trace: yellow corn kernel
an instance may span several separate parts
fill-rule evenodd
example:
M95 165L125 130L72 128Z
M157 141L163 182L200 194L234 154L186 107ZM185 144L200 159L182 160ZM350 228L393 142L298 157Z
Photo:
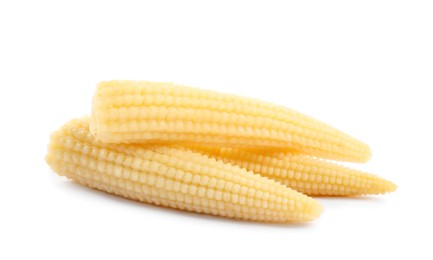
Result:
M231 164L236 165L261 175L275 180L295 190L311 196L350 196L374 194L382 194L393 191L397 188L395 184L378 176L349 168L344 166L308 156L287 152L275 152L230 148L209 147L201 146L191 146L190 149L216 158Z
M135 200L185 210L247 220L271 222L297 222L310 221L318 217L322 210L321 205L313 199L276 182L240 168L192 151L182 148L176 148L165 146L146 146L118 144L107 144L95 139L94 135L89 132L89 118L84 118L71 121L57 131L52 134L46 159L51 168L57 173L84 185ZM271 194L265 198L264 193Z
M370 157L370 150L367 145L340 131L324 123L295 111L287 108L253 99L192 88L170 83L164 83L140 81L108 81L99 83L93 102L91 125L91 130L101 141L113 143L173 142L187 144L193 143L226 145L232 147L260 147L293 151L304 154L331 159L358 162L366 162Z

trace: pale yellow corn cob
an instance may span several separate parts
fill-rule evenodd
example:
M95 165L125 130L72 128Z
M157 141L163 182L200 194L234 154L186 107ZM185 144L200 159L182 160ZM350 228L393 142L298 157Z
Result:
M160 83L140 81L109 81L99 83L93 102L91 125L91 130L101 141L114 143L174 142L188 144L192 142L200 143L224 145L232 147L261 147L294 151L300 153L331 159L358 162L366 162L370 157L370 150L367 145L328 125L290 109L253 99L187 87L170 83Z
M210 147L200 146L191 146L190 149L216 158L241 167L277 181L291 188L308 195L313 196L350 196L374 194L381 194L394 191L397 188L395 184L389 181L372 174L356 170L323 160L304 155L287 152L275 152L229 148Z
M315 200L276 182L243 169L186 149L163 146L147 146L112 144L107 144L96 140L89 130L89 123L87 118L71 120L59 130L52 134L46 159L48 163L54 171L84 185L128 198L159 205L191 211L247 220L273 222L297 222L310 221L318 217L322 210L321 205Z

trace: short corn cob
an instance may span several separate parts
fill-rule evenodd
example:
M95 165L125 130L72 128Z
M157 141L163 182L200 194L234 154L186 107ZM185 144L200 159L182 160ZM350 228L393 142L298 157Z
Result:
M314 156L345 161L364 162L370 158L370 150L367 145L332 127L312 118L290 109L257 100L209 91L196 89L170 83L159 83L140 81L108 81L99 83L97 91L94 97L92 113L91 130L101 141L114 143L174 142L188 144L192 142L204 144L215 144L233 147L261 147L286 150Z
M46 159L48 163L54 171L84 185L128 198L158 205L197 212L255 221L280 222L298 221L300 222L313 220L320 215L322 208L318 202L309 197L288 188L272 180L265 178L246 170L185 149L162 146L114 145L101 142L95 139L89 131L89 124L88 117L71 121L57 131L52 134Z
M394 191L397 188L395 184L387 180L381 178L375 175L356 170L323 160L317 159L309 156L285 152L267 152L242 149L198 146L192 146L193 150L241 167L277 181L286 186L310 196L350 196L374 194L381 194Z

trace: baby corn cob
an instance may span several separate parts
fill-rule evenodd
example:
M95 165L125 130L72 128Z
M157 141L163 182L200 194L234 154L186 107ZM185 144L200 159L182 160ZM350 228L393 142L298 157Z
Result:
M89 118L71 120L59 130L52 134L46 159L51 168L57 173L84 185L128 198L159 205L191 211L247 220L273 222L310 221L318 217L322 210L321 205L313 199L276 182L235 166L183 148L176 148L165 146L147 146L116 144L107 144L97 140L89 131Z
M195 143L224 145L232 147L263 147L295 152L313 156L346 161L361 162L367 161L370 156L370 150L367 145L336 129L319 121L287 108L248 98L187 87L170 83L160 83L140 81L109 81L99 83L93 102L91 125L91 130L100 141L115 143L178 142L185 144Z
M268 152L231 148L208 147L200 146L193 146L193 150L216 158L241 167L277 181L286 186L310 196L351 196L373 194L381 194L394 191L397 187L394 183L374 175L308 156L286 152Z

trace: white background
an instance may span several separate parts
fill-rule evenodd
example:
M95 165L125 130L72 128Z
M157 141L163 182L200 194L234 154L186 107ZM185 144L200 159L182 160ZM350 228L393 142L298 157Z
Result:
M433 101L433 1L334 0L320 1L249 2L227 1L130 2L58 1L1 1L0 5L0 96L1 130L0 211L0 259L231 259L302 259L323 257L331 259L388 259L401 256L407 259L432 259L431 242L432 227L431 194L433 175ZM69 119L89 113L92 94L98 81L110 79L133 79L169 81L259 98L293 108L329 123L370 144L373 150L373 158L368 164L352 166L376 173L397 183L399 187L395 193L384 196L361 198L319 198L326 210L319 220L307 225L272 225L241 222L176 211L133 202L81 187L53 174L44 161L49 134Z

